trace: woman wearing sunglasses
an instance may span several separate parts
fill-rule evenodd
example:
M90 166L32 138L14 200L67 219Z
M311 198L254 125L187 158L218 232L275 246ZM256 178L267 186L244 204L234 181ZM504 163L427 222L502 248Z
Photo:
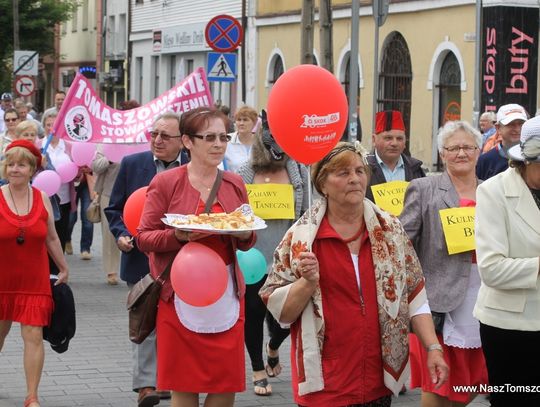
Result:
M15 138L15 129L20 121L19 116L17 112L14 108L8 108L4 113L4 119L6 130L0 134L0 155L3 155L7 147Z
M172 390L172 407L199 406L199 393L207 393L205 406L233 406L236 392L245 391L244 334L244 303L245 283L235 257L235 249L248 250L255 242L255 234L249 230L228 235L186 232L166 226L160 221L165 213L198 214L208 209L212 212L231 212L248 201L246 189L240 177L227 171L221 173L217 168L223 159L229 137L226 132L228 118L221 112L213 108L203 107L183 113L180 125L180 136L191 157L190 163L155 176L149 187L137 238L138 247L149 255L151 273L155 277L161 274L187 242L196 241L214 250L225 262L229 274L228 285L224 295L214 304L194 309L175 295L168 278L161 292L156 324L158 357L157 370L157 387ZM216 181L219 186L214 199L210 203L211 192Z

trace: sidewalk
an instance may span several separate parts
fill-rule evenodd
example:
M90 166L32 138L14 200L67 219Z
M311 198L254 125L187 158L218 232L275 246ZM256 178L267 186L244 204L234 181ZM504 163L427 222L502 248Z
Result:
M136 407L137 394L131 391L131 344L127 335L127 313L125 309L125 301L128 290L124 283L109 287L101 270L101 242L100 225L95 225L92 261L79 260L78 240L80 235L80 228L78 223L73 233L75 254L67 257L71 269L70 282L75 297L77 316L77 331L66 353L58 354L51 350L49 343L45 342L46 353L44 370L40 386L40 399L42 407ZM22 361L22 343L18 324L14 324L0 356L0 407L22 407L26 391ZM242 407L272 406L293 407L290 380L289 346L286 340L281 351L284 369L279 378L270 379L274 393L269 397L260 397L253 394L251 380L246 380L246 392L237 395L235 406ZM394 400L393 406L402 407L420 406L419 391L414 390ZM469 405L472 407L484 407L490 405L481 395L476 402ZM246 374L250 379L251 371L246 352ZM161 401L160 407L170 406L170 401Z

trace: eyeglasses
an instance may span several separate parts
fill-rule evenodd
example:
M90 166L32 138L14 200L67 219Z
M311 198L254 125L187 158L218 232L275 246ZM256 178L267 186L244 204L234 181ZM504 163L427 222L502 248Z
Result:
M458 154L461 149L464 153L468 155L473 153L474 151L479 150L477 146L468 145L460 146L454 145L456 146L444 147L443 148L443 149L452 154Z
M172 136L165 133L156 131L149 132L152 139L156 139L159 135L160 136L162 140L166 142L173 138L180 138L181 136L182 135Z
M7 118L3 120L6 122L15 122L20 119L16 118L13 118L9 119Z
M220 143L221 142L226 143L230 141L232 137L230 135L226 134L213 134L199 135L195 134L189 136L194 137L204 140L209 143L214 143L219 136Z

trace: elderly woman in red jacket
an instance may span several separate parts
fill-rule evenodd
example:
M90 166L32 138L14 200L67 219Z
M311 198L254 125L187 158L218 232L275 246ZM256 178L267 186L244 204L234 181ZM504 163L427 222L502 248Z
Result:
M149 253L151 274L155 277L162 273L184 244L194 240L211 248L225 261L230 277L225 295L216 304L205 307L197 307L196 312L175 295L168 280L163 288L157 315L158 372L157 377L158 388L172 390L172 407L199 406L199 393L208 393L206 403L223 406L233 406L236 392L245 391L244 346L244 303L245 283L235 258L235 249L248 250L255 242L255 234L249 230L230 235L193 233L171 228L163 224L160 219L167 213L198 214L203 211L219 172L218 167L222 160L230 137L226 132L228 118L221 112L212 108L202 107L184 113L181 120L179 135L160 135L164 140L181 136L183 144L189 151L191 158L190 163L157 175L150 184L140 225L137 241L140 250ZM231 212L248 201L246 190L240 176L225 171L215 199L211 204L211 212Z
M291 359L293 390L296 404L310 407L343 406L390 407L392 393L399 394L408 373L408 333L410 324L428 351L427 365L434 385L439 386L446 380L448 372L434 329L427 300L421 268L411 243L399 221L365 198L369 177L369 165L360 146L340 142L329 154L311 168L315 189L323 196L287 232L275 251L273 268L260 292L262 298L278 322L291 324Z

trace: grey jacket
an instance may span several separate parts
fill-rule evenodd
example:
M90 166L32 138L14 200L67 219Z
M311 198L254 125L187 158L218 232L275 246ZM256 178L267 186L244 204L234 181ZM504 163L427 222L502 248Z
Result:
M466 293L471 267L472 253L467 252L449 255L443 232L439 210L455 207L459 207L459 197L447 173L447 171L439 175L415 179L411 181L406 191L403 211L399 217L417 252L424 274L427 294L431 310L438 312L449 312L457 308L462 302Z

